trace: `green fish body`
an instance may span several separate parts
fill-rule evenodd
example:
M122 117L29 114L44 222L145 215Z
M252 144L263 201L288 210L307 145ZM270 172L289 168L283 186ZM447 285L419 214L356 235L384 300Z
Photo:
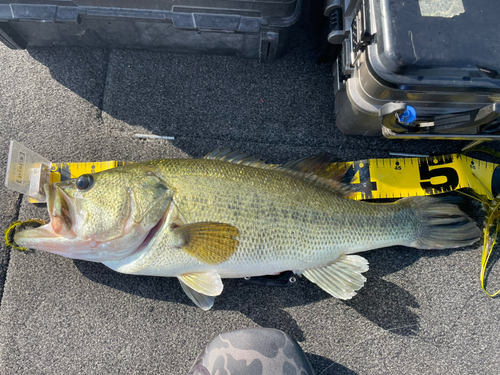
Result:
M91 176L90 188L79 189L76 180L48 186L49 211L58 233L47 235L55 226L51 224L19 233L15 240L18 244L76 258L98 261L119 272L131 274L178 277L185 292L200 307L207 310L213 305L214 297L222 292L222 278L236 278L274 274L289 270L303 275L337 298L351 299L366 280L362 274L368 269L367 261L354 253L396 245L432 249L466 246L479 240L480 232L474 223L454 205L432 197L412 197L388 204L365 203L346 198L346 192L338 182L339 177L328 172L328 163L319 157L306 159L280 167L273 167L239 153L215 152L204 159L180 159L158 160L121 167ZM56 238L72 235L69 243ZM49 201L62 202L58 205Z

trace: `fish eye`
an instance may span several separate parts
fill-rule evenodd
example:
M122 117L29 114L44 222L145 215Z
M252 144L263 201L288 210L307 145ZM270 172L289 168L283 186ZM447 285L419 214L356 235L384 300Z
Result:
M76 188L81 191L85 191L90 189L92 186L94 181L94 177L90 174L85 174L77 178L76 183Z

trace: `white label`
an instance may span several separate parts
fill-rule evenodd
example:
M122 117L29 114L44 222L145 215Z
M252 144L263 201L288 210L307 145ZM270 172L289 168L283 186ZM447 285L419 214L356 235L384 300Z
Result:
M436 17L451 18L459 15L465 12L464 6L462 0L419 0L419 4L421 15L424 17Z
M5 186L10 189L29 196L36 199L40 202L44 202L45 198L43 190L43 184L50 181L50 172L51 162L32 151L20 143L15 141L11 141L8 157L7 171L6 172Z

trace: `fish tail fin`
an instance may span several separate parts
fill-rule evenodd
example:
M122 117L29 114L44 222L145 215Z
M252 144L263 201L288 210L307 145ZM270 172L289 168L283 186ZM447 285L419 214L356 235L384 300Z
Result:
M416 234L413 241L409 246L421 249L439 249L456 248L470 245L478 241L481 236L481 232L475 223L465 213L461 211L457 204L461 201L455 197L440 197L421 196L417 197L409 197L399 200L397 204L404 205L415 211L417 226Z

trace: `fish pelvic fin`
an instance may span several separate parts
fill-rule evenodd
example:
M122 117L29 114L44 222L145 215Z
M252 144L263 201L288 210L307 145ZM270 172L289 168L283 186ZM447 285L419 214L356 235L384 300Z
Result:
M409 197L399 200L396 204L404 206L407 208L415 211L416 221L416 233L413 242L404 245L422 249L439 249L456 248L471 245L479 240L481 236L481 232L474 221L473 221L454 203L457 203L454 197L441 197L420 196L416 197Z
M223 285L220 276L217 272L214 271L210 272L198 272L188 273L178 276L182 288L185 293L196 305L206 311L212 307L214 303L214 297L220 295L223 289Z
M186 224L172 229L172 231L177 247L181 248L190 255L204 263L212 265L218 264L227 260L234 254L238 247L239 243L238 238L239 232L237 228L231 225L222 223L202 222L200 223Z
M356 291L360 289L364 284L367 279L361 274L369 269L368 262L365 258L357 255L342 255L333 263L325 267L306 270L301 273L312 282L316 284L322 289L334 297L345 300L350 299L356 295Z

